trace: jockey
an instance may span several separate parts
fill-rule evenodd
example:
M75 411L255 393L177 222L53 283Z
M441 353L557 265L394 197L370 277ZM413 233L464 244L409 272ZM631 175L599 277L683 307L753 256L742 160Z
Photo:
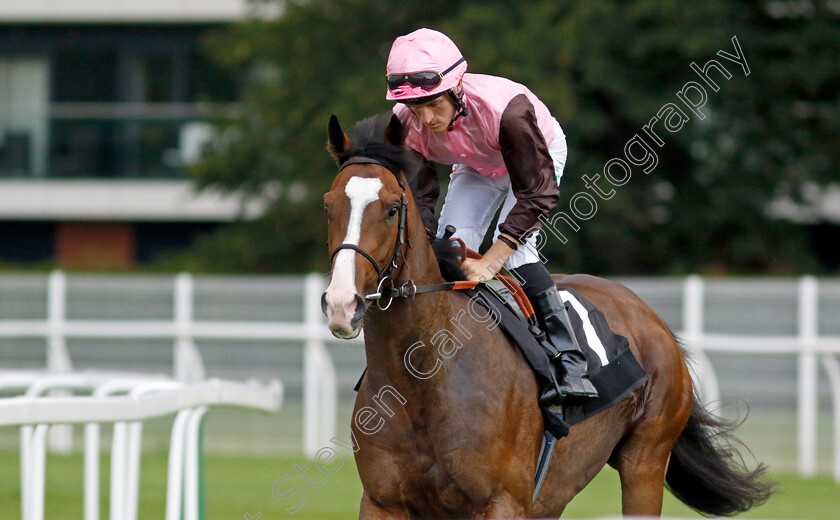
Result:
M438 224L438 237L449 224L456 228L455 237L461 238L469 248L477 251L497 210L501 206L493 244L480 260L468 259L461 265L470 280L491 279L502 263L520 281L536 312L540 324L554 348L551 365L562 364L565 376L559 385L550 385L541 391L540 403L546 405L559 404L565 398L579 399L597 397L597 391L588 379L586 360L573 334L567 310L551 277L539 258L534 231L539 228L538 217L549 213L559 201L559 185L567 154L565 134L544 104L525 86L501 77L467 73L467 63L454 43L445 34L425 28L397 38L391 47L386 69L388 87L385 99L397 102L393 110L407 130L406 143L424 158L423 166L418 174L414 197L427 228L433 226L435 206L439 193L438 179L432 162L453 164L449 186Z

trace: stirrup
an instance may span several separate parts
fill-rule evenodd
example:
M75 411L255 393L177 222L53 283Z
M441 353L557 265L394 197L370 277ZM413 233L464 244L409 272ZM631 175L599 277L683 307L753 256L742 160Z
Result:
M547 385L538 398L538 402L540 406L547 407L558 406L570 401L578 401L596 398L600 395L587 377L581 378L577 378L580 383L575 385L570 385L568 380L564 380L562 384L558 384L554 378L549 385Z

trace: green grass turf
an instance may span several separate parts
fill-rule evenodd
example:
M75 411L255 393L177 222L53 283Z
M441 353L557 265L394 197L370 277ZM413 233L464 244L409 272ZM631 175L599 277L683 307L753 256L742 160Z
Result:
M334 475L324 476L303 457L285 456L270 456L264 457L208 455L205 459L205 496L209 520L244 519L247 512L254 519L261 512L263 519L323 520L357 518L361 487L351 455L343 449L339 451L344 464ZM745 514L742 518L833 520L840 518L840 488L828 475L806 480L790 475L773 475L779 483L779 491L768 504ZM69 456L49 455L47 461L47 492L45 518L52 520L79 519L82 515L82 455L75 454ZM617 472L607 468L568 506L564 518L587 518L620 514L620 498ZM164 518L167 456L163 453L144 454L141 467L140 519ZM17 452L3 451L0 455L0 518L12 519L20 517L19 461ZM293 515L284 510L298 502L298 495L281 502L272 496L272 485L286 474L289 479L278 485L278 493L282 493L299 484L307 487L308 497L304 506ZM696 518L700 516L682 505L666 491L663 515ZM108 456L103 456L101 475L103 493L101 499L101 518L108 518L107 480L109 475ZM302 466L308 463L310 467L306 472L321 489L314 489L295 476L294 464ZM329 464L335 468L337 459Z

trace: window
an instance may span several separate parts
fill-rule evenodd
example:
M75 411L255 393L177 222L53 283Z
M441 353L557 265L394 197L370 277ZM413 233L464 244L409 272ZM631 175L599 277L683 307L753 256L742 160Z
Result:
M0 57L0 177L40 177L45 175L47 167L48 97L47 89L48 67L46 59L38 57Z
M17 28L12 39L15 49L0 48L0 177L117 178L182 178L184 164L194 159L208 135L200 102L234 102L237 95L236 84L229 75L199 53L199 40L207 28L187 25L133 26L82 25L44 28ZM5 57L2 53L29 52L36 47L43 55L33 58Z
M113 51L75 51L56 53L53 60L52 75L52 100L58 102L112 102L118 100L117 75L117 54Z

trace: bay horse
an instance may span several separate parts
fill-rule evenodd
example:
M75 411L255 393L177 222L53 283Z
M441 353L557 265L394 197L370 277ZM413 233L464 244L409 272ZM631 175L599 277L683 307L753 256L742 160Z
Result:
M601 309L613 331L627 338L634 355L651 378L614 406L572 427L568 436L556 441L553 461L536 502L532 502L535 471L543 437L543 419L537 403L538 384L520 352L501 330L475 319L462 319L470 301L461 291L421 291L446 282L406 180L412 164L406 154L403 130L397 117L377 116L359 123L351 140L334 117L330 119L328 149L341 168L324 199L332 266L330 281L322 300L329 328L337 338L353 338L363 329L367 370L358 390L351 427L356 463L363 487L359 519L558 517L572 498L608 463L620 474L623 515L660 515L665 484L685 504L706 515L734 515L767 501L774 486L762 480L764 465L749 471L727 444L718 442L728 435L693 395L692 383L681 348L668 327L637 295L616 282L587 275L553 276L557 284L575 290Z

